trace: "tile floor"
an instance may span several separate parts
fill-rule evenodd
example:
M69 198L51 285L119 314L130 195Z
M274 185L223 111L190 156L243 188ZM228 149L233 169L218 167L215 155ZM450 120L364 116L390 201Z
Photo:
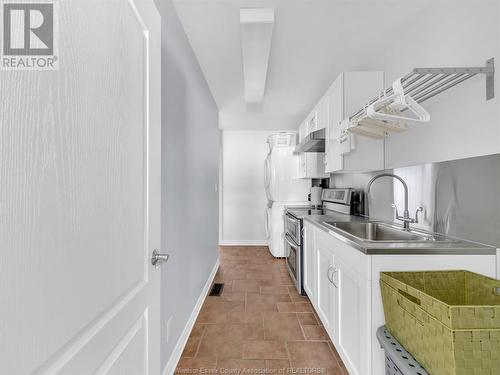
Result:
M298 294L286 269L284 260L273 258L266 247L220 247L220 267L214 281L226 284L220 297L208 296L202 308L177 367L177 373L240 374L246 372L261 374L316 374L349 375L322 325L307 297L303 297Z

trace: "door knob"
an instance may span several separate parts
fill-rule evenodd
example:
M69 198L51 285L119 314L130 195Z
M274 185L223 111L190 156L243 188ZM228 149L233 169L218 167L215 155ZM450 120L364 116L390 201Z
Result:
M151 260L151 264L156 268L158 269L161 265L162 264L168 261L169 258L169 254L162 254L156 249L155 249L152 254Z

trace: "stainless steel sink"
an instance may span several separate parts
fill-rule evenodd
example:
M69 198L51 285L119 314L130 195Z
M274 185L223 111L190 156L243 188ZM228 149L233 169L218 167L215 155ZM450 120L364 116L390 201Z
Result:
M339 230L364 241L377 242L422 242L435 241L446 242L451 240L443 236L431 234L415 230L406 231L402 228L379 222L331 222L327 221L323 223Z

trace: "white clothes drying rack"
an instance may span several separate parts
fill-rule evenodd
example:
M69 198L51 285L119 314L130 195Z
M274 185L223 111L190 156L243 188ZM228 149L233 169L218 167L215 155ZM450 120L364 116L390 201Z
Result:
M431 68L416 68L401 78L401 82L405 94L411 96L417 103L421 103L463 82L479 74L485 74L486 80L486 100L494 99L494 76L495 72L494 63L494 57L486 61L485 67ZM349 121L352 125L348 130L351 132L377 138L382 138L388 136L389 132L365 132L361 130L362 126L357 127L358 120L366 116L367 110L369 106L378 101L381 97L393 94L393 88L392 86L383 90L380 95L374 98L361 108L349 117Z

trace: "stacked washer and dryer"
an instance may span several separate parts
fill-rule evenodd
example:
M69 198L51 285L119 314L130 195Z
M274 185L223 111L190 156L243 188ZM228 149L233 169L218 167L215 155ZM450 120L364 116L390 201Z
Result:
M265 160L264 182L268 201L266 211L266 231L268 246L273 256L278 257L285 257L284 234L284 218L285 206L309 206L310 203L307 198L311 188L311 179L300 179L296 177L299 166L299 157L293 153L297 142L297 134L292 132L279 132L268 137L267 141L269 148L269 152Z

